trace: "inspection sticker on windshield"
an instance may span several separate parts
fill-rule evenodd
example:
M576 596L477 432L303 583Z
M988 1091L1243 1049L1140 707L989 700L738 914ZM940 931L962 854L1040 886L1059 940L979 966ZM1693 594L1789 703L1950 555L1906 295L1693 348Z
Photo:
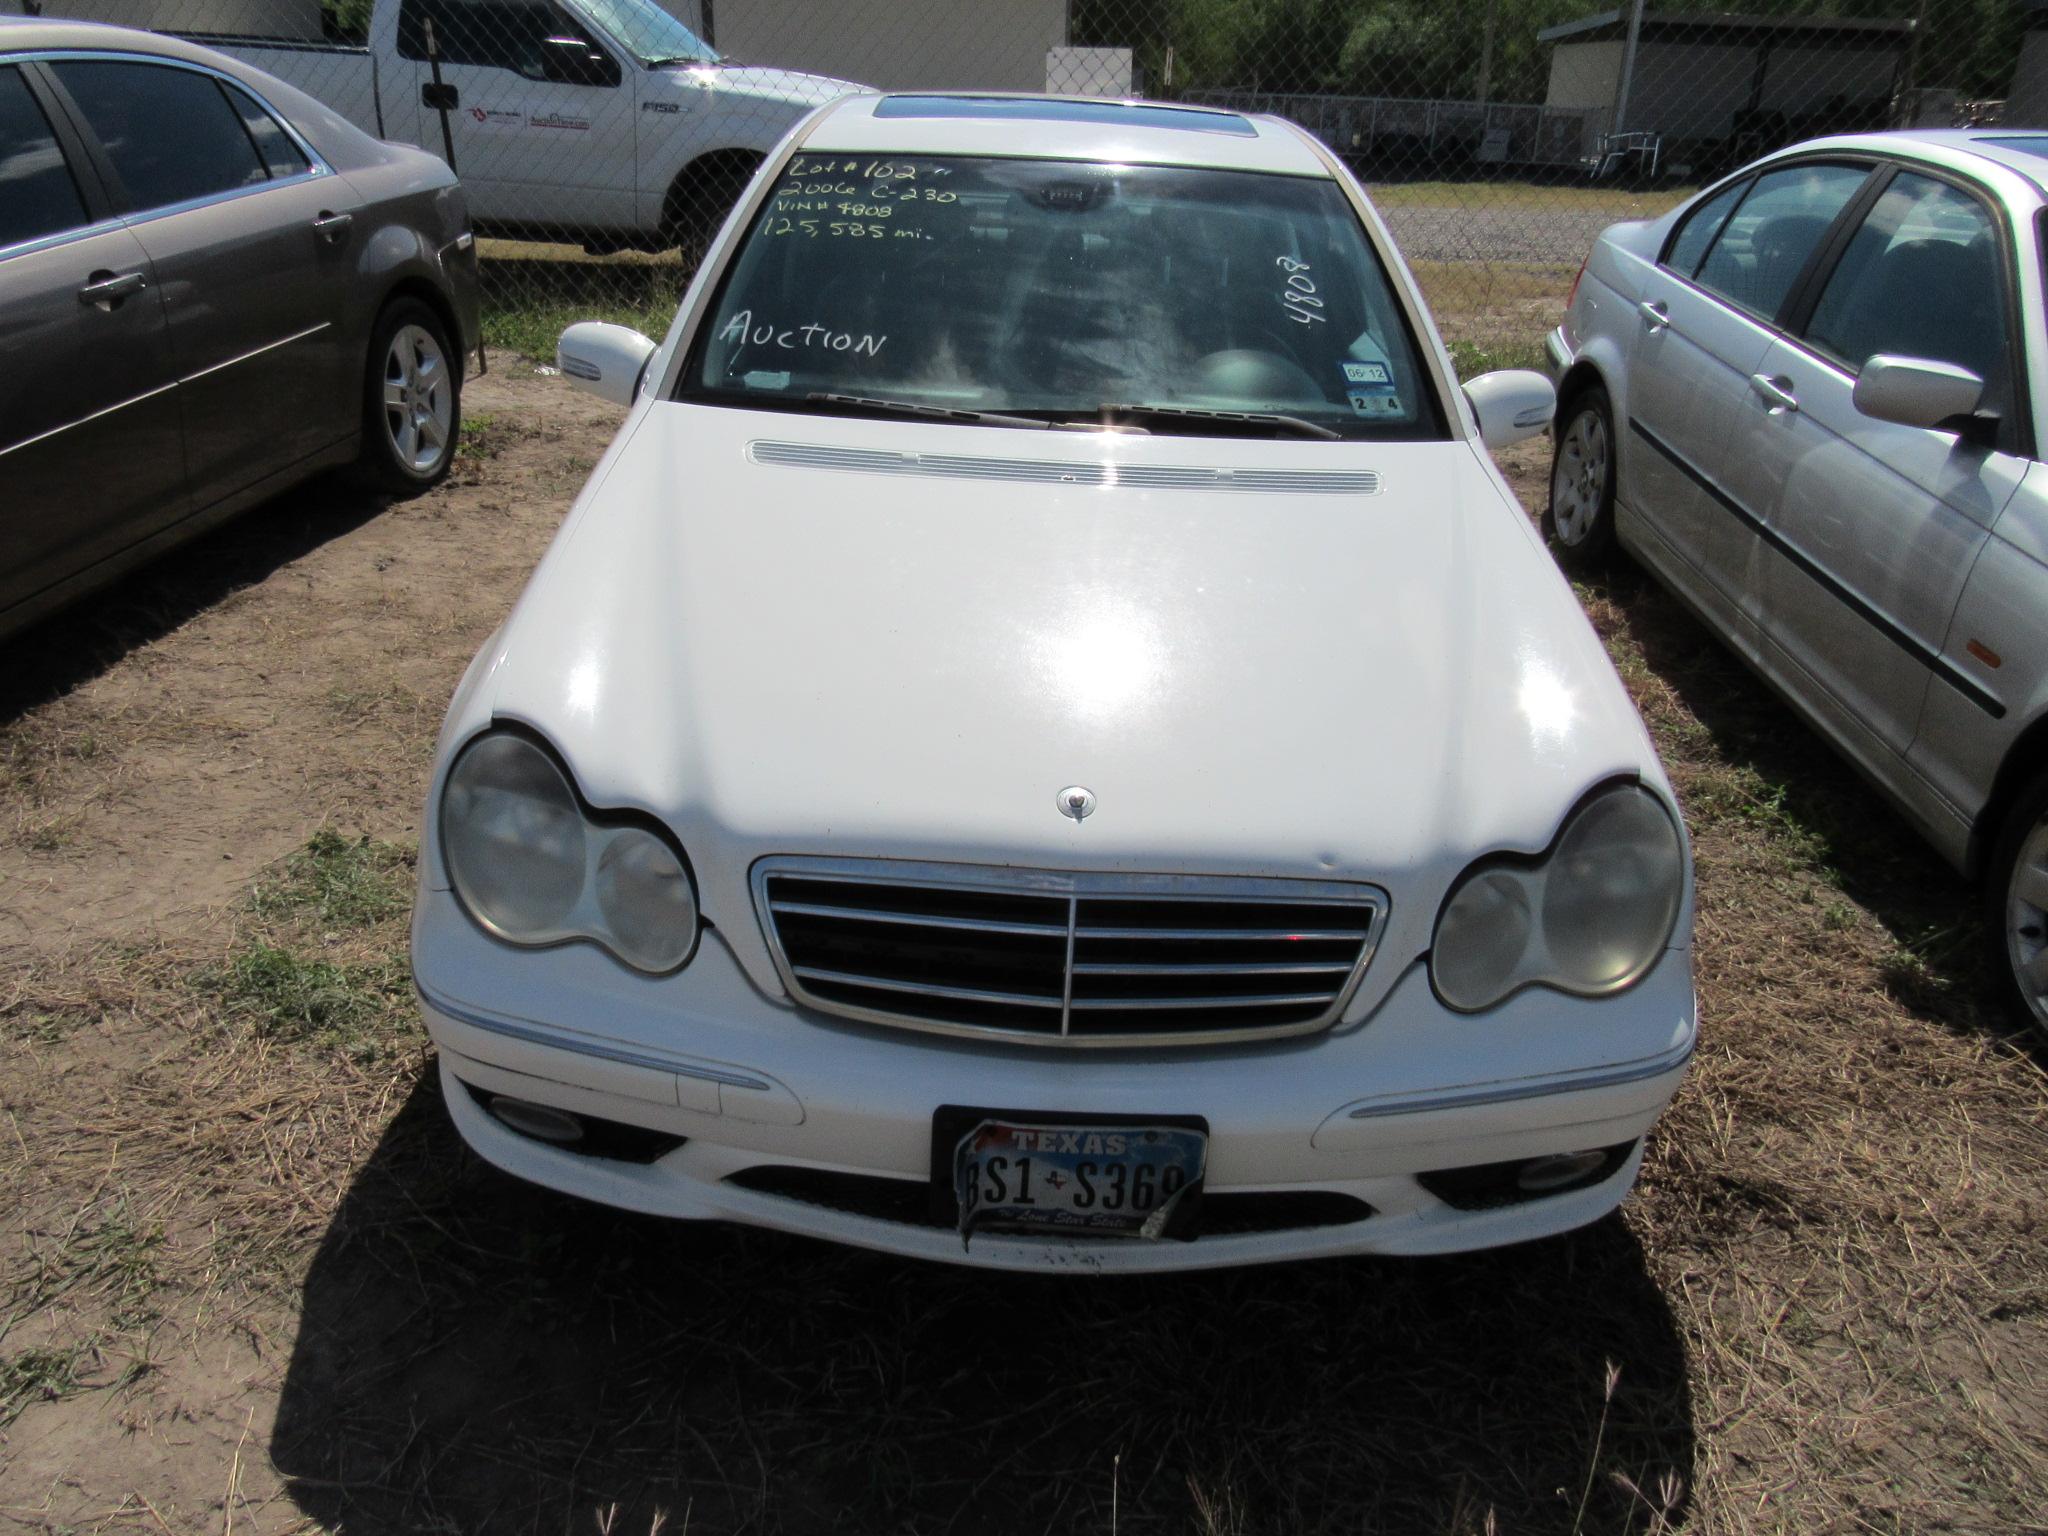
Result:
M1155 1239L1190 1236L1206 1164L1207 1126L1186 1116L1083 1122L1068 1116L1014 1116L1000 1111L969 1111L948 1106L936 1117L934 1142L940 1168L949 1168L952 1212L965 1244L978 1230L1000 1230L1053 1236Z
M1349 392L1348 399L1354 414L1360 417L1371 419L1397 418L1405 415L1404 407L1398 395L1390 390L1369 392L1354 389Z
M1391 390L1393 383L1391 373L1387 365L1381 362L1345 360L1340 363L1346 382L1352 385L1382 385Z

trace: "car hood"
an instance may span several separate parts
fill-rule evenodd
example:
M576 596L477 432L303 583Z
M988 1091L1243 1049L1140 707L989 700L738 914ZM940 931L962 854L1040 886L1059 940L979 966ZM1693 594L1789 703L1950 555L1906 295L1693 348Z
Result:
M717 91L812 108L867 87L831 77L771 67L678 65L665 67L666 72Z
M662 402L641 407L591 483L487 656L465 729L493 718L528 723L557 745L593 805L647 810L674 828L692 858L707 914L766 987L777 984L749 914L748 866L764 853L805 853L1128 871L1280 874L1371 882L1394 896L1387 947L1420 953L1444 890L1473 855L1498 848L1541 850L1574 800L1604 777L1636 773L1661 784L1651 746L1598 641L1511 494L1472 444L1338 444L1020 431L727 410ZM1079 824L1058 812L1056 794L1074 784L1093 790L1098 808Z

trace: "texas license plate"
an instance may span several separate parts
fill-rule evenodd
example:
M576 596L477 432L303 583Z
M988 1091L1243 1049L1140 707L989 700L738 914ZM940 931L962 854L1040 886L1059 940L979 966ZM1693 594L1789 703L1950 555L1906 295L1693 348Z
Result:
M945 1106L934 1121L934 1195L956 1220L964 1242L976 1231L1005 1231L1069 1237L1192 1238L1206 1165L1207 1125L1201 1118L1180 1116L1083 1117Z

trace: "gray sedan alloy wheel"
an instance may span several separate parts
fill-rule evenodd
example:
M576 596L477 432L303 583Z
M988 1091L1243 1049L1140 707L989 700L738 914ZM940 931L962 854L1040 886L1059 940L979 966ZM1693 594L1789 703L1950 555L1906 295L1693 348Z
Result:
M2048 815L2037 820L2021 841L2009 874L2004 895L2004 948L2020 998L2038 1028L2048 1029Z
M1611 409L1605 389L1591 385L1569 397L1562 412L1552 466L1549 503L1542 520L1544 533L1551 543L1561 565L1575 572L1589 572L1604 563L1612 548L1615 483L1614 435Z
M1609 469L1608 457L1609 441L1604 422L1594 410L1582 409L1570 423L1559 446L1553 469L1552 492L1556 536L1562 544L1581 546L1599 518Z
M454 393L449 362L439 340L419 324L405 324L396 331L389 344L383 366L383 415L390 446L399 462L421 476L432 473L446 453L454 425Z

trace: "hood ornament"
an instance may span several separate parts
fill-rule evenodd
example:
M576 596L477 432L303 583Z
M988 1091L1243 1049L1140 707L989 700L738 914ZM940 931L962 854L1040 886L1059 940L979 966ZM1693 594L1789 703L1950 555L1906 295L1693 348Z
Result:
M1096 795L1084 786L1074 785L1061 790L1056 797L1056 805L1061 814L1072 819L1078 823L1093 813L1096 807Z

